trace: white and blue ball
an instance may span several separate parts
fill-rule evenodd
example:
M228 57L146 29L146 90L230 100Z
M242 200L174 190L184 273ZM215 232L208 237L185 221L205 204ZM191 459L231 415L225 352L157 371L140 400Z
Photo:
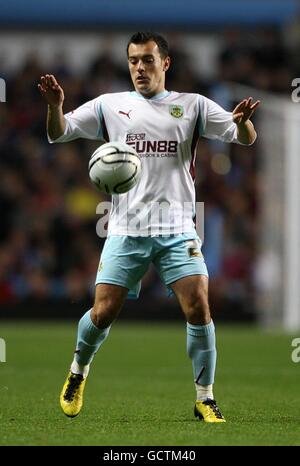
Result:
M137 184L141 175L141 161L139 156L133 147L121 142L110 142L102 145L93 153L89 162L89 175L92 182L99 191L111 194L119 194L127 192Z

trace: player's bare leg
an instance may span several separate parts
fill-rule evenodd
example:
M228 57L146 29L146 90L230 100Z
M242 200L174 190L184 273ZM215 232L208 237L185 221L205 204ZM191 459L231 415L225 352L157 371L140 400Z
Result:
M74 417L79 414L83 404L83 393L91 362L98 349L107 338L112 323L118 315L122 307L128 293L128 289L117 285L103 284L96 285L95 302L93 308L86 313L79 321L76 350L69 374L62 390L60 397L60 402L63 412L70 417Z
M204 275L191 275L183 278L171 284L171 286L185 315L187 322L196 325L207 325L211 320L210 310L208 300L208 277Z
M208 299L208 277L204 275L194 275L185 277L171 284L171 286L185 315L187 322L187 348L189 356L192 361L195 385L197 396L194 412L195 416L207 422L225 422L215 402L213 394L213 387L216 362L215 329L211 317Z
M101 283L96 285L95 302L93 307L91 311L91 319L95 326L101 329L106 328L112 324L112 323L117 317L123 305L128 293L128 289L124 287L117 285L107 284Z

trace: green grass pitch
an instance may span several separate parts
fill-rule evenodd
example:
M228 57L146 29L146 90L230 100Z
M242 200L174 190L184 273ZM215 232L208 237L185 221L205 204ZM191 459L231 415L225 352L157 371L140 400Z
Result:
M141 324L115 322L108 339L97 354L86 386L84 407L80 415L72 420L64 416L59 405L59 393L65 378L75 344L76 322L0 322L0 336L6 340L7 362L0 364L0 445L145 445L149 446L194 445L300 445L300 376L300 363L293 363L291 359L291 346L292 336L279 333L263 332L253 327L217 325L218 361L215 386L215 396L228 423L210 426L193 418L194 391L191 363L186 354L185 324Z

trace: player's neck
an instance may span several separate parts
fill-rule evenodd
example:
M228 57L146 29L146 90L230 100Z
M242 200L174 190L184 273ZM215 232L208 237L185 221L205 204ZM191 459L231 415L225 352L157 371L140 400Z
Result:
M169 91L168 91L164 88L158 92L153 93L149 94L143 94L140 92L136 90L135 91L137 95L143 98L148 100L153 99L158 99L163 97L169 94Z

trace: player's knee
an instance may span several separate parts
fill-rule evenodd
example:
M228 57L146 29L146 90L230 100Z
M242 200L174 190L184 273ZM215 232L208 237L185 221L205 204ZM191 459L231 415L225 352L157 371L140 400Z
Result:
M92 310L92 319L94 324L99 328L105 328L109 326L116 318L118 314L119 310L116 306L116 303L112 299L108 298L105 300L96 300Z
M207 324L210 320L210 311L207 294L205 291L200 290L190 295L185 307L185 312L187 320L192 324Z

